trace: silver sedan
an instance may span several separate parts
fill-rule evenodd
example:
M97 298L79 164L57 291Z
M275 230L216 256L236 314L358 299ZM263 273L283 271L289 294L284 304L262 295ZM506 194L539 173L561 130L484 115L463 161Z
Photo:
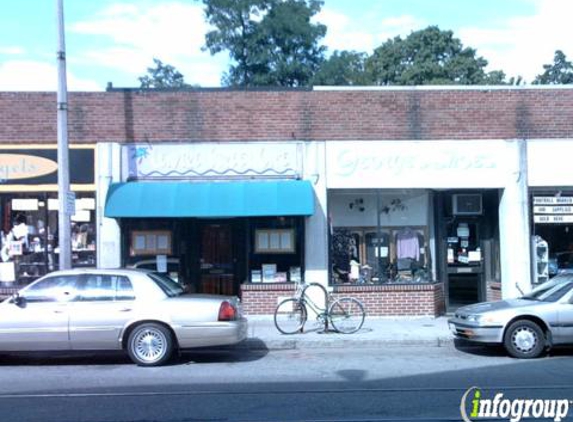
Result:
M573 343L573 275L569 274L557 276L536 288L529 293L517 299L480 303L460 308L456 311L453 318L449 319L449 327L454 336L476 342L503 344L509 355L520 358L534 358L539 356L549 347L553 345Z
M166 276L149 271L132 269L106 270L78 269L53 272L34 282L0 304L0 352L79 350L125 350L135 363L142 366L156 366L165 363L172 355L175 350L207 346L231 345L241 341L247 337L247 321L243 316L238 298L212 295L194 295L185 293L181 286Z

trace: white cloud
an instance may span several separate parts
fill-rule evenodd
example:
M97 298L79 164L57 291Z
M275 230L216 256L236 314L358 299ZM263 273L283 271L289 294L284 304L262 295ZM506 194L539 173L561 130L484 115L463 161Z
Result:
M8 61L0 64L0 91L57 91L57 65L43 62L29 61ZM67 73L67 83L69 91L101 91L101 87L96 82L75 77L73 74Z
M363 15L352 19L344 13L331 9L326 5L318 15L315 20L327 26L327 34L324 40L330 51L339 50L352 50L370 53L389 39L399 35L404 37L414 30L417 30L427 26L424 20L408 15L397 16L384 19L380 19L376 18L377 13L366 10Z
M112 47L92 48L76 57L79 63L95 63L99 66L115 68L132 75L134 79L145 74L147 68L153 66L152 58L157 58L177 68L185 77L186 82L209 86L219 85L220 76L226 67L227 59L223 53L213 57L207 52L201 51L205 35L209 28L204 19L202 6L198 4L187 4L176 2L168 2L144 7L134 3L123 3L114 5L105 9L89 21L76 22L71 25L69 31L73 33L101 37L103 42L111 41Z
M523 76L527 82L531 82L539 74L543 72L543 64L552 63L555 50L560 49L567 55L568 59L573 58L573 48L570 41L573 37L573 27L570 23L570 18L573 14L573 2L558 0L539 0L534 2L536 6L536 14L512 18L494 28L480 28L470 27L460 29L458 34L464 44L476 48L478 53L489 61L489 70L501 69L509 76Z
M0 54L13 56L20 55L24 54L24 50L22 47L18 46L0 46Z
M403 38L407 37L411 32L423 29L428 26L427 22L425 20L409 15L403 15L399 16L384 19L380 22L379 27L384 29L376 35L376 48L388 40L399 36Z
M345 50L366 51L372 48L374 40L374 36L370 33L355 27L349 17L342 13L337 11L331 10L325 8L316 16L314 20L327 26L327 32L323 42L329 48L330 52L337 50Z

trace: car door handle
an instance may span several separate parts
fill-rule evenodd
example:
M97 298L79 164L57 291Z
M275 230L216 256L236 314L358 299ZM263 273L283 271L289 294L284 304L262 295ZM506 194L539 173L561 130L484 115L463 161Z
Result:
M55 312L53 313L60 314L64 313L64 310L58 309L53 311Z
M128 312L132 310L131 308L122 308L118 311L121 312Z

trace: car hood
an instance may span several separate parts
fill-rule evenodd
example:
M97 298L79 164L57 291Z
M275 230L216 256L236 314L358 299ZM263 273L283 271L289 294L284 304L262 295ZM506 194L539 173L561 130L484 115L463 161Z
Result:
M511 300L506 300L490 302L483 302L463 307L457 310L456 313L461 315L478 314L486 312L499 311L518 308L531 307L547 304L547 302L538 301L521 299L509 299Z

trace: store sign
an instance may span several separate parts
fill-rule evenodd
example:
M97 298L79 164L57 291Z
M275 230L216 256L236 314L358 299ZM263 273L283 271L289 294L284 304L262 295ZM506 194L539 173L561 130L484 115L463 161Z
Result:
M573 222L573 197L549 196L535 196L533 199L533 204L534 222L541 224L550 224L569 223Z
M0 191L16 191L29 189L42 184L42 190L48 190L52 191L57 189L58 161L57 146L23 146L16 148L0 147ZM69 174L70 184L83 189L95 189L95 148L91 145L71 145L69 149Z
M534 205L556 205L569 204L573 204L573 197L550 196L546 196L540 197L536 196L535 198L534 196Z
M546 206L534 206L534 214L572 214L573 216L573 206L552 206L554 207Z
M259 142L254 143L170 144L137 144L125 146L122 151L124 166L127 166L129 178L134 179L197 179L266 177L297 178L302 174L302 143L265 143Z
M537 223L548 223L552 224L563 223L573 223L573 215L537 215L535 216L534 217L534 222Z
M510 155L512 151L505 142L501 141L368 141L366 142L328 142L326 148L327 184L328 188L378 188L382 187L397 188L454 188L458 187L471 188L504 187L511 174Z
M30 155L16 154L0 154L0 180L7 181L19 179L25 179L43 176L57 171L57 163L49 159Z

